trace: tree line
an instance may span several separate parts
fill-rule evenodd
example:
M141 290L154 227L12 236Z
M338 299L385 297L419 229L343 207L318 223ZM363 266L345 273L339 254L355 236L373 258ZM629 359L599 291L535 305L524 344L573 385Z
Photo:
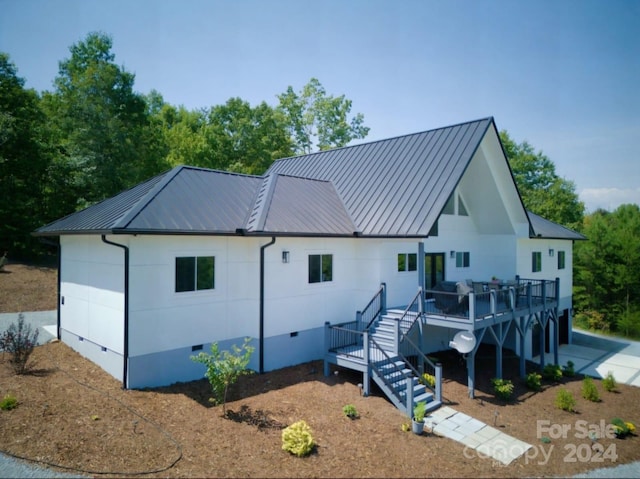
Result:
M272 106L265 101L253 106L240 98L230 98L225 104L193 109L168 104L157 90L141 94L134 90L135 76L116 64L110 36L96 31L70 47L70 56L60 61L52 91L37 92L26 87L6 52L0 54L0 253L9 250L11 258L32 259L43 252L42 245L29 234L42 225L114 195L172 167L182 164L259 175L265 172L275 159L346 145L353 140L365 138L369 131L362 114L351 114L352 102L344 96L330 95L315 77L298 91L289 85ZM585 234L590 240L575 243L574 265L575 303L578 321L587 326L635 335L640 334L639 214L637 205L624 205L614 212L598 211L586 216L573 182L557 176L553 161L526 142L517 143L503 130L499 134L525 207L548 219Z

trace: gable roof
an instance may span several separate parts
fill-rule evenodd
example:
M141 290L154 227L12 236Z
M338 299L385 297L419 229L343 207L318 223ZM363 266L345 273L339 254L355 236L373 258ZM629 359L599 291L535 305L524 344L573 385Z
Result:
M379 237L427 237L490 128L497 134L494 119L490 117L434 130L278 160L271 167L264 176L253 176L186 166L179 166L118 195L38 229L35 235L88 234L211 234L351 236L356 235Z
M492 117L479 120L409 135L305 155L275 161L267 173L272 174L277 173L331 181L342 199L358 230L365 236L409 236L426 237L438 218L447 200L460 180L489 127L494 125Z
M561 225L546 219L530 211L526 211L529 217L532 230L532 237L536 237L548 239L584 240L588 239L585 236Z

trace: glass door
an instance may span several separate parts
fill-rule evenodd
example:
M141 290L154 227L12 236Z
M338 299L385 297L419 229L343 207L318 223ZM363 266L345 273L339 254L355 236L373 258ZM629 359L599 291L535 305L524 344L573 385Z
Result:
M425 253L425 286L426 290L431 290L437 284L445 279L445 253ZM428 292L426 296L428 298L433 297Z

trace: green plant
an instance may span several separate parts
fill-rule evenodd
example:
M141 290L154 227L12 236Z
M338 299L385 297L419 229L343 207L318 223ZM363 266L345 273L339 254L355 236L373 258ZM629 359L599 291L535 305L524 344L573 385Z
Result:
M542 371L542 377L546 380L554 381L555 382L559 381L562 377L562 370L560 366L555 364L546 364Z
M585 376L582 383L582 397L592 402L600 402L600 397L595 383L591 377Z
M635 433L635 425L631 422L626 422L619 418L613 418L610 422L613 426L616 437L620 438L624 438L628 435Z
M292 424L283 430L282 435L282 449L295 455L301 457L308 455L313 451L315 444L310 427L308 425L303 419Z
M420 401L414 406L413 411L413 420L417 422L423 422L426 412L426 402L424 401Z
M403 432L407 432L411 430L411 426L410 424L405 422L406 423L402 423L401 428L401 429Z
M428 387L433 388L435 385L436 380L435 376L428 373L423 373L420 379L420 382L425 385L430 386Z
M541 380L542 376L538 373L534 371L526 375L526 386L530 389L535 391L539 391L541 388Z
M6 394L2 400L0 400L0 409L6 411L11 410L17 407L18 403L17 398L11 394L9 393L10 394Z
M510 399L513 393L514 386L511 380L504 379L500 378L492 378L491 382L493 386L495 394L501 399L506 401Z
M615 390L617 386L617 385L613 372L609 371L605 377L602 381L602 384L604 388L607 392L611 392Z
M0 351L7 352L11 354L10 362L16 374L24 374L27 370L27 362L37 342L39 332L37 328L33 333L29 324L25 324L24 316L21 312L18 317L18 324L11 323L7 330L0 335Z
M560 389L557 393L556 397L555 402L556 407L565 411L571 412L575 412L576 401L571 392L566 389Z
M542 443L547 444L551 443L551 439L547 436L542 436L540 439Z
M349 417L350 419L354 419L358 417L359 416L357 410L354 405L350 404L346 404L348 405L343 406L342 410L345 416Z
M231 385L235 383L240 376L253 373L247 367L254 349L250 344L251 338L246 338L243 344L240 348L235 345L230 346L232 351L220 351L216 342L211 345L211 355L201 351L197 356L191 356L191 360L204 364L207 368L205 375L211 385L214 396L213 402L223 405L223 415L226 416L226 410L225 406L228 389Z
M572 361L568 360L566 366L563 366L562 371L564 376L569 377L573 377L575 374L575 365Z

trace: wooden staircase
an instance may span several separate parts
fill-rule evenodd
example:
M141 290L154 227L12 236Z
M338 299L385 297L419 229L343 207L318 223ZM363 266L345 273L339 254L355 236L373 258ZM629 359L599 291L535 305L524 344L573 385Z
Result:
M399 352L401 338L409 332L400 321L405 312L391 310L381 316L380 320L369 328L369 337L375 349L380 349L384 358L371 361L371 377L394 405L408 416L412 415L413 407L419 402L424 401L427 405L427 411L437 409L442 403L435 400L435 392L428 388L420 380L418 371ZM419 319L419 315L414 314L414 321Z

